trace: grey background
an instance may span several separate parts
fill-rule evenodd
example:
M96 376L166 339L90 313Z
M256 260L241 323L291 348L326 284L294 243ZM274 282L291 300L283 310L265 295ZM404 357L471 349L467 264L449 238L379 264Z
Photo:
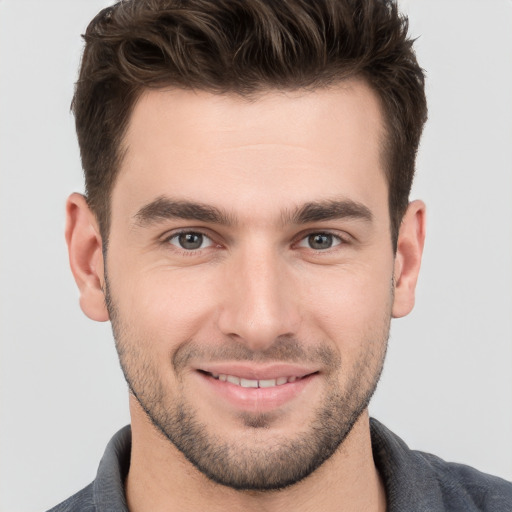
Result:
M405 0L400 3L410 13L412 34L419 37L417 51L420 62L427 71L430 117L419 155L417 179L412 197L426 200L428 208L428 234L416 308L409 317L393 322L388 358L383 378L370 411L414 447L512 479L512 4L511 0ZM109 325L91 322L80 312L77 292L69 270L63 234L65 200L70 191L82 191L81 169L69 107L82 44L79 36L98 9L111 3L105 0L0 0L0 511L23 512L45 510L92 481L105 444L114 432L129 421L126 387L117 362Z

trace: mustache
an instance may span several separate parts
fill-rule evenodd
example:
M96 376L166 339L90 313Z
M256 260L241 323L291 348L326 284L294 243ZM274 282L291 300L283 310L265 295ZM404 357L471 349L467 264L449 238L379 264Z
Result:
M212 363L223 361L245 361L259 363L283 362L288 363L307 363L318 364L323 367L332 369L340 367L341 358L338 352L326 344L320 344L312 345L301 342L292 336L282 335L276 339L274 343L264 350L260 351L254 351L248 348L242 341L228 340L221 345L210 345L206 343L200 343L194 340L188 340L178 347L172 357L172 363L175 371L178 372L196 361Z

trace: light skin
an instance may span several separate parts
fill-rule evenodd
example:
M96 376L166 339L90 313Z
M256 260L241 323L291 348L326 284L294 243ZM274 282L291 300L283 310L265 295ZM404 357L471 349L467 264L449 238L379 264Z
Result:
M250 101L236 96L177 90L147 91L136 104L124 142L127 151L111 195L111 225L105 262L97 223L82 196L73 193L68 202L67 238L72 269L81 292L81 308L92 320L112 320L121 363L131 389L130 400L133 444L126 493L131 512L207 510L385 511L385 492L372 457L367 404L382 368L391 317L402 317L412 310L424 239L426 211L422 202L411 202L401 225L396 254L392 248L387 186L381 149L385 131L378 98L362 81L349 81L327 90L286 92L269 91ZM316 459L315 439L320 447L332 444L332 453ZM185 433L198 434L191 446L187 446ZM269 482L281 490L262 489ZM260 486L247 490L250 480Z

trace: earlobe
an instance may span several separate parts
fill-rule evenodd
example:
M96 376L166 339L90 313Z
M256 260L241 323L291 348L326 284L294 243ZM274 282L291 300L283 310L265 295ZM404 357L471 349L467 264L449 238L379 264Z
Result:
M75 192L68 199L66 206L66 230L65 234L68 247L69 258L71 269L80 292L80 306L84 313L90 318L97 321L105 321L109 319L104 293L104 267L101 237L95 216L91 211L84 196Z
M425 204L421 201L413 201L409 205L407 210L403 218L400 228L395 259L394 276L395 283L394 298L392 313L393 317L397 318L405 316L413 310L415 299L415 290L421 263L425 237Z

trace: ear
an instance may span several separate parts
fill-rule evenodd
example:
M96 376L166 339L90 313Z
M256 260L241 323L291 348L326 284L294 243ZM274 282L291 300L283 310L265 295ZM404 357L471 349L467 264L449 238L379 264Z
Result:
M402 221L399 232L394 269L395 291L392 313L393 317L397 318L405 316L413 310L415 299L415 290L421 263L425 237L425 227L426 221L425 217L426 209L425 204L421 201L414 201L410 203Z
M90 209L84 196L75 192L68 199L66 206L66 229L65 233L71 269L80 292L80 305L83 312L90 318L97 321L105 321L109 319L104 293L104 267L101 236L95 216Z

